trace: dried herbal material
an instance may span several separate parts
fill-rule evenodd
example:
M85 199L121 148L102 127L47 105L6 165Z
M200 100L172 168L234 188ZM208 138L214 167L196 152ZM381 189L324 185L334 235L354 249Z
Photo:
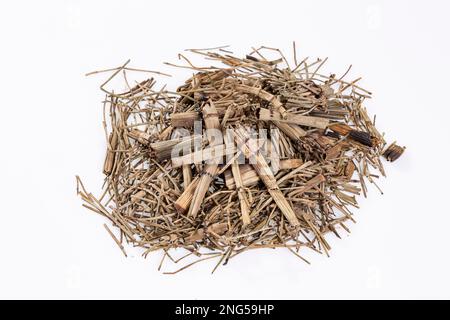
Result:
M392 162L396 160L402 155L406 148L407 147L401 147L395 144L395 142L394 142L386 148L386 149L383 153L383 155L388 161Z
M97 71L90 74L112 73L100 87L106 95L104 102L104 123L107 135L106 154L103 169L105 177L104 192L97 198L88 192L77 176L77 189L84 207L107 218L115 228L104 227L125 256L127 244L142 248L144 256L160 249L163 253L160 268L167 262L185 262L184 266L170 273L175 273L204 260L217 259L215 269L245 251L260 248L285 248L306 262L301 253L304 248L328 254L331 249L329 233L340 237L340 231L348 232L347 222L354 222L352 208L358 208L357 196L367 195L368 183L376 185L375 179L386 174L380 156L392 162L401 156L405 148L394 143L388 146L370 118L364 105L372 94L358 85L360 79L346 80L347 72L341 76L322 74L326 60L297 60L294 44L294 61L290 63L279 49L264 47L256 48L242 58L237 57L226 47L186 50L190 53L206 59L205 66L195 66L186 55L179 55L183 65L166 64L191 71L189 78L181 80L178 88L170 90L165 86L157 86L153 77L132 83L129 72L142 72L163 76L167 74L128 67L129 61L119 68ZM122 92L107 88L122 77L126 89ZM173 255L181 250L187 253L176 260Z

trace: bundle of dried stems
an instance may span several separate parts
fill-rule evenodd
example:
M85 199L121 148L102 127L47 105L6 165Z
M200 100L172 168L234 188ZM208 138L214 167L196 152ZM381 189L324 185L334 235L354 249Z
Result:
M176 66L193 70L193 75L175 91L155 88L155 80L150 78L130 86L126 76L127 71L146 71L127 67L128 62L121 67L102 71L113 73L101 87L106 94L104 105L105 116L104 125L107 132L107 148L103 171L106 176L104 193L98 198L89 193L77 176L78 193L84 201L83 206L108 218L118 230L119 236L104 226L126 256L124 242L144 248L144 255L162 249L165 257L177 262L169 253L170 249L181 248L187 250L187 256L200 257L181 269L203 260L217 257L219 265L249 249L285 247L299 257L299 250L304 247L328 254L330 247L325 236L331 232L340 238L339 230L349 231L344 222L354 221L349 208L358 206L355 196L367 193L367 182L375 184L376 172L386 176L380 158L382 154L390 161L395 161L405 149L394 144L388 146L362 105L372 94L358 86L357 81L344 80L347 72L341 77L323 75L319 72L327 59L310 62L306 59L298 62L294 45L294 67L290 65L280 50L266 47L255 49L242 60L223 47L208 49L191 49L187 51L215 62L217 66L196 67L185 56L180 55L188 65ZM106 85L122 72L128 89L120 93L105 89ZM272 60L267 55L277 55Z

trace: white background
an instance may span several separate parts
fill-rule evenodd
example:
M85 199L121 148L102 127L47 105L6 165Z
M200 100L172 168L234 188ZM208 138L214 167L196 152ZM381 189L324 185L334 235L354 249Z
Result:
M0 201L0 298L136 298L157 299L180 298L265 298L269 299L344 298L450 298L450 281L448 185L449 177L449 49L448 34L450 30L448 1L84 1L61 1L2 1L0 12L1 168ZM141 258L138 251L128 250L133 257L126 259L103 228L103 219L83 209L75 191L75 174L81 175L88 189L98 194L103 178L101 174L105 145L101 122L101 101L103 97L98 88L105 76L83 77L86 72L120 65L130 57L132 66L152 69L169 70L162 61L178 62L176 54L184 49L230 44L237 54L244 54L253 46L265 45L284 49L289 55L293 39L297 42L299 56L330 57L327 70L340 74L352 63L354 77L363 76L362 85L374 92L374 98L366 104L372 114L377 113L378 128L386 132L387 141L396 140L407 147L407 152L397 163L385 165L389 177L380 181L384 195L372 189L367 200L361 199L361 209L354 212L358 223L350 226L353 234L341 240L331 237L332 253L330 258L305 252L313 265L307 265L285 250L255 251L242 255L210 276L214 262L205 262L174 276L164 275L156 270L161 254L155 254L146 259ZM175 83L185 78L181 76L170 82Z

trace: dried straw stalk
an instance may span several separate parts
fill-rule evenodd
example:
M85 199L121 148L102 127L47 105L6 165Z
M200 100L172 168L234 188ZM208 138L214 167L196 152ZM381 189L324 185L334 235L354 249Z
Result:
M234 133L235 140L241 150L247 159L254 158L254 162L253 166L258 175L265 185L268 191L281 211L286 217L292 226L298 226L299 222L294 212L289 204L280 190L276 180L270 168L256 147L256 141L250 137L243 127L238 127Z
M189 209L188 216L195 218L199 210L210 184L214 178L214 175L218 167L219 161L221 159L215 158L208 161L204 170L201 174L198 185L195 192ZM209 143L211 147L217 146L224 142L220 141L216 139L214 135L211 134L212 130L220 131L221 128L217 112L215 108L213 103L209 103L204 106L202 111L206 129L207 129L207 136Z

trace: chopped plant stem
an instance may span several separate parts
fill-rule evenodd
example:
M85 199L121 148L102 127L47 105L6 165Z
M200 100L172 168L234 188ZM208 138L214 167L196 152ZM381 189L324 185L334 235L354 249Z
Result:
M372 93L360 87L361 78L346 80L352 65L341 76L333 74L327 76L323 70L328 59L300 59L294 42L291 66L281 50L264 46L252 48L250 53L238 59L226 46L201 49L188 49L178 56L179 66L167 61L166 65L187 70L192 74L175 89L158 86L155 78L133 79L149 73L156 77L169 75L161 72L129 67L129 60L121 66L87 73L107 77L99 88L107 95L103 102L103 126L106 138L105 157L102 170L105 177L102 193L97 198L87 191L80 178L76 177L77 191L86 209L106 217L121 235L117 238L108 226L104 227L126 257L124 243L141 248L145 257L152 252L163 250L158 270L184 260L186 265L168 274L175 274L201 261L217 258L212 273L237 255L258 248L286 248L303 261L310 264L298 251L304 248L329 255L331 248L329 234L340 238L343 231L350 232L345 222L355 221L351 209L358 208L357 196L367 196L369 182L381 191L376 179L386 175L381 159L396 161L406 150L395 143L388 145L375 126L375 117L369 116L364 104ZM206 59L206 65L199 65L192 55ZM120 90L105 89L116 85L117 81L123 81Z

